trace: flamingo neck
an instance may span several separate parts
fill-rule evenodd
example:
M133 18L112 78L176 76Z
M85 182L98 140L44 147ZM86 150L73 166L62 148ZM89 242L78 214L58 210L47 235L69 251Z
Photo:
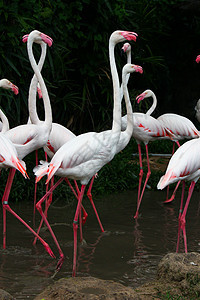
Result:
M4 133L9 130L9 122L6 116L0 108L0 117L2 121L2 128L1 132Z
M42 91L43 99L45 114L45 120L44 122L50 129L52 125L52 112L51 108L50 101L46 87L46 86L40 72L39 68L36 63L33 53L32 47L34 40L33 36L32 38L29 37L27 44L27 48L30 62L32 67L34 71L38 81L39 81L41 90ZM28 102L29 108L29 112L31 120L35 118L37 116L33 114L33 112L34 108L30 105L34 104L31 102L33 101L30 96L29 99L29 104ZM36 85L34 85L35 87L35 89L33 89L33 93L36 93Z
M127 86L127 75L130 75L130 73L126 74L128 73L123 72L122 79L123 92L126 105L127 115L127 125L126 130L121 133L122 134L127 134L131 137L133 130L133 115L132 106L130 100L129 94Z
M131 64L131 50L130 50L126 52L127 56L127 63ZM123 91L123 81L120 87L120 99L122 102L124 92ZM130 73L129 73L127 74L126 75L126 83L127 85L130 77Z
M110 65L112 78L113 86L113 98L114 102L113 113L113 117L112 132L114 133L118 133L117 138L119 138L121 130L121 112L120 93L119 82L119 78L115 61L115 58L114 51L116 43L115 44L110 37L109 46L109 51Z
M152 92L153 103L149 110L146 112L146 115L151 115L155 109L157 105L157 99L154 93Z
M29 101L28 99L29 105L29 112L30 116L29 118L32 124L38 124L40 121L37 112L36 100L37 94L37 87L38 81L36 75L35 73L31 81L31 83L29 89ZM42 50L40 58L38 65L39 71L41 72L46 56L46 53L47 47L46 43L42 42L40 45Z

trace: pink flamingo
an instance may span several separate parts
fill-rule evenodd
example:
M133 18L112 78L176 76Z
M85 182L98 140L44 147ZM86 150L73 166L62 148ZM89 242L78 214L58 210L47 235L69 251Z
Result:
M120 105L115 113L116 99L114 105L114 118L112 130L105 131L99 133L91 132L77 136L77 137L64 145L55 153L50 163L44 162L41 166L35 167L34 172L38 182L46 173L48 177L46 182L47 184L54 174L55 174L61 177L57 182L36 205L36 207L40 213L53 237L57 246L58 242L42 210L41 206L47 195L51 190L56 188L62 181L65 176L81 181L81 190L75 215L73 224L74 236L74 250L73 271L72 275L75 276L76 270L77 240L78 219L80 215L80 208L85 188L91 177L113 158L116 153L120 149L122 142L127 144L131 138L133 125L132 118L132 108L128 96L127 98L128 93L126 85L124 83L124 94L127 107L128 123L127 130L121 135L121 127L120 120L116 122L118 118L121 119L121 110ZM123 82L125 82L127 73L130 72L142 72L142 68L136 65L126 64L123 69ZM117 93L119 98L119 88ZM62 262L60 260L60 268Z
M45 121L38 125L32 124L27 124L18 126L9 130L5 133L6 137L10 139L16 148L19 159L23 159L27 155L33 151L42 147L46 144L48 140L49 134L51 130L52 119L51 114L51 108L47 90L42 77L39 71L36 63L34 59L31 60L32 67L36 75L41 87L45 109ZM48 253L53 257L55 257L48 244L43 241L30 226L21 219L10 207L8 203L8 199L13 180L15 173L15 169L11 168L9 174L4 194L2 199L3 213L4 220L3 223L4 229L3 227L4 236L3 247L6 248L6 210L8 211L16 217L41 241L45 248ZM41 39L50 46L52 45L52 39L46 35L40 32L35 30L30 33L27 46L29 55L33 57L32 50L32 46L34 39ZM31 100L29 97L29 111L31 117Z
M3 89L11 90L16 96L19 92L18 87L12 83L7 79L1 79L0 82L0 88L5 88ZM1 110L1 114L0 117L2 121L0 121L0 132L4 132L3 133L7 131L8 129L9 131L9 122L7 118L3 112Z
M167 113L158 117L157 120L173 135L171 139L173 141L173 145L172 156L175 150L175 142L180 148L180 144L179 141L185 139L199 138L200 134L198 130L192 122L187 118L183 116L177 114L171 113ZM174 190L170 199L168 199L169 187L169 185L167 189L167 198L165 202L163 203L168 203L174 200L180 181L179 181L176 186Z
M175 142L177 143L178 147L180 147L179 140L197 138L200 136L200 134L198 130L195 126L188 118L181 116L177 114L167 113L168 114L161 115L158 119L161 123L163 126L167 127L170 132L172 132L174 137L172 140L174 141L172 155L173 155L175 147ZM176 192L181 181L178 181L170 199L168 199L169 185L167 188L167 198L165 202L163 203L168 203L174 200L176 193ZM197 120L199 115L198 108L198 104L195 108L197 112L196 114L197 118ZM200 55L198 55L195 62L199 63L200 59Z
M52 122L52 129L50 133L49 138L46 145L43 147L49 158L52 158L55 153L60 147L73 138L77 136L68 129L60 124ZM31 98L31 105L32 109L31 113L31 117L29 117L29 122L34 124L38 124L41 122L37 114L36 103L36 92L37 78L34 73L30 86L29 90L29 94ZM37 39L33 42L40 44L42 51L38 65L39 70L41 71L45 60L46 54L46 43L39 39ZM102 232L104 232L104 230L97 212L95 205L93 201L91 192L94 179L95 175L91 181L89 188L87 192L87 195L91 203L94 210ZM78 196L79 190L76 181L74 181L76 189L76 192L67 178L65 180L68 184L78 200ZM85 223L88 215L83 206L82 205L83 217L83 224ZM34 204L34 213L35 215L36 192L37 187L37 183L35 183ZM45 214L46 214L52 200L52 194L51 194L48 201ZM37 91L38 91L39 98L43 98L42 97L41 89L38 83ZM28 38L28 34L23 36L23 42L27 42ZM37 232L39 234L40 229L42 225L43 220L42 219ZM36 165L38 165L37 150L36 151ZM37 239L35 237L34 244L35 244ZM52 179L52 186L53 184L53 177Z
M182 192L180 208L179 213L179 220L178 233L177 246L176 251L178 252L179 249L180 233L182 229L184 241L185 251L187 254L187 241L185 225L187 220L185 220L187 211L190 201L195 185L198 180L200 176L200 154L199 150L200 144L200 139L193 139L185 143L179 147L173 155L170 160L164 176L162 176L157 186L158 189L162 189L171 184L176 182L183 181L183 188ZM190 188L189 186L188 197L183 208L184 191L185 185L185 181L191 181Z
M111 36L109 42L109 51L111 71L113 82L114 107L113 112L113 123L112 130L99 133L91 132L80 135L70 141L61 147L55 154L52 159L50 164L43 165L36 167L34 171L38 182L44 174L48 174L47 183L55 173L60 176L80 180L82 185L77 207L73 224L74 236L74 249L73 276L75 276L76 268L77 240L78 219L80 214L80 208L86 185L91 178L95 174L108 162L113 158L116 152L116 147L120 138L121 128L121 110L120 95L119 80L114 57L114 49L116 44L125 40L136 40L137 35L133 32L119 31L115 31ZM46 218L42 210L41 204L47 196L47 193L37 204L36 206L48 227L56 243L58 243ZM54 188L64 179L61 178L54 186ZM52 187L48 193L54 189ZM60 266L62 265L62 260Z
M132 137L135 138L138 145L139 159L140 166L138 191L137 206L136 212L134 216L135 219L138 218L139 210L143 195L149 178L151 174L148 151L148 145L149 141L155 140L159 138L165 138L170 139L172 135L168 133L158 120L152 117L151 114L154 110L156 106L156 101L155 94L150 90L146 90L136 98L138 104L142 100L147 97L153 97L153 103L149 110L145 113L134 112L133 115L133 125L134 123ZM144 185L141 192L141 186L143 174L142 156L141 149L141 142L145 143L147 162L148 170L145 181ZM122 130L126 129L127 119L127 115L122 117Z
M75 137L75 135L69 130L63 126L57 123L52 123L52 131L51 131L47 145L44 148L45 151L50 158L54 157L53 156L59 148L71 139ZM91 191L95 176L93 176L88 189L87 194L88 197L91 203L95 213L102 232L104 232L104 229L101 222L95 206L92 197ZM127 55L127 63L131 63L131 46L129 43L125 43L122 48L122 49ZM78 195L77 195L79 192L77 183L74 180L77 193L75 192L68 179L66 177L65 180L71 188L73 192L77 199L78 199ZM85 210L82 205L83 213L83 224L85 223L87 218L87 214ZM51 194L46 207L45 214L45 216L52 200ZM126 144L121 142L119 146L119 150L117 153L121 151L125 146L125 145ZM120 88L121 96L121 100L123 97L123 91L122 84ZM42 225L43 219L42 219L37 232L39 234L40 229ZM127 77L127 83L129 78L130 74L128 74ZM34 242L35 245L37 239L35 237ZM38 115L35 115L35 120L37 116ZM36 110L35 108L35 112L36 114ZM129 130L129 128L126 129ZM125 132L124 135L125 137Z

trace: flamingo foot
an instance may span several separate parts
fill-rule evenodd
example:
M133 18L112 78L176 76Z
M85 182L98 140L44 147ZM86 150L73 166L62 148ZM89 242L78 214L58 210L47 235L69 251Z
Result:
M56 258L56 257L51 249L47 243L44 243L43 245L45 249L49 254L52 258Z
M171 198L164 201L163 203L166 203L164 204L172 202L174 200L175 196L176 195L172 195L172 197Z
M137 211L134 217L134 219L137 219L139 214L138 211Z
M60 258L57 264L56 268L56 272L58 272L61 268L63 264L65 258L63 254L62 255L61 253Z

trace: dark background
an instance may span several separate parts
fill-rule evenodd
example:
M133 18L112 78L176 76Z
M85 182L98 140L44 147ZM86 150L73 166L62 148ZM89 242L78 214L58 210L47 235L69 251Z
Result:
M42 72L51 100L54 122L58 122L66 126L76 134L93 130L99 131L110 127L112 122L112 86L108 55L108 42L110 34L117 29L134 31L138 33L139 37L136 43L132 43L132 62L142 66L145 72L142 76L135 74L131 76L129 83L129 90L131 95L134 111L145 111L151 103L151 98L144 102L138 107L134 101L136 95L148 88L152 89L157 96L158 106L153 116L157 117L164 112L173 112L186 116L199 126L195 118L195 112L194 108L200 95L200 67L195 61L196 57L200 52L200 1L189 0L183 1L146 0L142 1L121 1L111 0L94 1L90 0L74 1L54 1L17 0L13 1L0 1L0 64L1 78L8 78L20 88L20 93L16 98L5 90L0 91L0 105L7 115L12 126L27 122L28 117L27 102L29 86L33 73L28 60L26 46L21 40L22 36L36 29L47 34L53 38L54 42L48 53ZM116 59L120 75L122 66L126 63L126 58L120 55L120 45L116 45ZM43 103L38 100L38 109L42 119ZM35 44L34 51L37 58L40 54L40 48Z

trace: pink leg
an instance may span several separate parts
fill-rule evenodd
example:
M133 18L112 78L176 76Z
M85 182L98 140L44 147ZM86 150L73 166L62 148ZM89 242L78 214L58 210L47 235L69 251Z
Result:
M167 190L166 201L163 203L167 203L172 201L173 199L169 201L168 202L169 194L169 185L167 186ZM175 143L176 143L174 140L173 142L172 155L174 154L175 150ZM178 141L176 142L178 143Z
M194 181L192 181L189 189L188 195L185 206L184 207L183 212L180 217L180 220L181 228L183 232L184 243L185 249L185 253L187 253L187 242L186 231L185 227L186 221L185 219L187 211L190 201L195 185L196 182Z
M6 249L6 209L5 205L9 204L8 203L8 200L10 192L12 185L12 184L16 170L17 169L11 168L10 168L8 177L6 185L2 199L3 213L3 248Z
M134 217L135 218L139 217L138 216L140 206L144 192L149 178L151 174L149 159L148 150L148 146L146 143L145 147L146 149L147 163L148 167L148 171L146 177L144 185L140 196L139 201L137 205L137 208L136 213Z
M81 210L80 208L79 215L79 222L80 236L80 242L84 241L83 240L82 224L82 215Z
M90 183L87 193L87 195L90 201L94 211L96 215L96 217L97 219L102 232L104 232L104 229L101 222L97 211L95 205L93 201L91 192L94 180L94 176L93 176Z
M178 230L178 234L177 243L176 252L178 253L179 248L180 236L181 228L181 224L180 220L183 209L184 192L185 190L185 181L183 181L182 184L182 190L181 201L179 211L178 223L179 221Z
M80 194L79 195L78 203L77 206L73 223L74 239L74 252L73 263L73 267L72 276L75 277L76 273L76 265L77 249L77 237L78 221L79 213L81 208L81 204L85 189L86 186L84 185L82 185Z
M16 170L16 169L11 168L9 174L7 182L5 191L2 200L3 209L3 213L4 217L6 214L6 210L10 212L12 214L23 224L39 239L51 257L55 258L55 256L47 243L38 235L37 234L28 224L13 211L8 204L8 199L13 180ZM3 247L5 250L6 244L6 227L5 220L4 218L3 225Z
M47 216L47 212L50 205L52 201L52 193L48 193L49 197L49 199L47 200L46 201L46 205L44 213L46 217ZM78 196L75 191L73 187L69 181L67 177L65 178L64 179L70 187L76 198L78 199ZM82 205L83 216L82 220L82 224L85 224L85 222L87 218L88 215L86 211ZM42 218L39 226L37 232L38 235L39 233L41 228L44 220L42 219L44 218ZM35 245L37 241L37 238L35 238L33 244ZM48 191L48 185L47 183L46 194ZM51 180L51 188L52 186L53 180ZM54 190L53 188L52 192ZM54 178L53 176L52 179ZM46 200L47 198L46 196ZM77 186L78 188L78 185Z
M138 145L139 161L140 166L139 179L138 191L137 206L138 206L139 201L140 197L141 185L143 176L143 172L142 159L141 146L139 143Z
M64 179L65 178L60 178L53 187L51 187L49 191L37 202L36 207L44 221L50 232L58 249L60 256L60 258L57 265L57 269L58 271L61 267L63 263L64 259L64 255L62 251L54 233L44 213L42 209L42 204L45 200L52 192Z
M37 183L35 182L34 197L34 202L33 217L33 222L35 225L35 211L36 205L37 191ZM35 150L36 164L37 167L38 165L38 150Z
M166 200L165 202L164 200L164 203L168 203L173 201L175 197L176 193L181 181L178 181L178 182L172 194L171 198ZM168 196L168 192L167 190L167 194ZM167 188L168 190L169 185Z
M49 197L46 198L45 206L45 210L44 213L47 218L47 212L52 201L52 193L50 193ZM37 234L39 234L40 231L44 220L43 221L43 217L40 222L39 226L37 230ZM53 187L54 179L54 175L51 179L51 188ZM37 241L37 237L36 236L33 242L33 245L35 245ZM46 194L48 191L48 187L46 190Z
M76 189L76 193L73 187L69 181L67 177L66 176L65 180L71 189L76 198L78 199L78 196L80 193L77 182L76 181L75 179L74 182ZM88 216L87 212L86 211L83 206L83 205L81 206L83 214L82 220L82 224L84 225Z

